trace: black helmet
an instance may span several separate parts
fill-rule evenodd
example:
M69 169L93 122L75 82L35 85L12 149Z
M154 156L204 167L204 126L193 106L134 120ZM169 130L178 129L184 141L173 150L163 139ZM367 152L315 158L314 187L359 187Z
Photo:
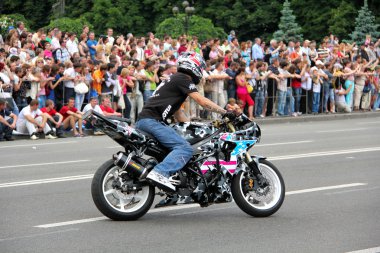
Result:
M206 67L206 63L201 55L195 52L183 52L179 57L177 61L178 72L182 72L188 74L191 76L194 83L197 84L199 83L203 76L203 71Z

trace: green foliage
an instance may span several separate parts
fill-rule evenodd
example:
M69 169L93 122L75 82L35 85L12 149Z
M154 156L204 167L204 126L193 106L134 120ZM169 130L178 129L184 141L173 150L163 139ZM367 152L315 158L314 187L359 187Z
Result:
M366 35L371 35L373 39L374 38L379 38L380 34L378 30L379 24L375 24L375 18L372 13L369 9L367 0L365 0L363 6L360 11L359 9L358 15L356 19L355 26L356 24L355 29L351 34L351 39L359 44L363 44L366 38Z
M29 29L29 25L27 19L21 14L10 14L8 15L1 15L0 18L0 34L5 34L8 32L8 28L11 26L14 26L12 27L16 28L16 22L18 21L22 21L27 29Z
M91 29L92 27L92 25L83 18L78 19L74 19L65 17L63 18L56 19L51 21L49 25L44 28L51 29L57 27L61 30L67 32L73 32L79 35L82 33L82 29L84 25L88 25Z
M339 37L337 38L347 38L347 35L353 30L354 26L353 22L347 22L347 20L350 20L356 14L356 10L353 4L349 2L345 1L342 1L340 5L335 9L331 9L331 18L328 22L329 26L328 31Z
M281 11L282 15L279 25L279 30L274 33L273 36L275 39L279 41L283 41L287 42L291 40L294 41L298 41L302 40L302 38L301 27L297 24L296 19L296 18L293 14L293 12L290 7L290 3L286 0L285 1L283 5L283 10Z
M189 18L189 28L188 35L190 36L194 35L198 36L199 40L202 41L209 38L225 38L227 35L221 27L215 27L211 20L206 18L201 17L196 15L194 15ZM163 38L167 34L173 37L177 37L180 35L185 33L185 14L180 14L175 17L168 18L159 24L156 30L156 36Z

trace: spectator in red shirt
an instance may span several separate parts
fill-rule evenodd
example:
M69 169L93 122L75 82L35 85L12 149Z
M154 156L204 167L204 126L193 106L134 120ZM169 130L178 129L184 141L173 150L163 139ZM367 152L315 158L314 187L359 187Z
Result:
M113 116L121 117L121 113L117 112L112 108L110 98L108 96L104 96L103 98L102 96L102 105L101 103L100 107L103 112L106 117Z
M47 116L48 120L48 124L49 124L51 128L56 128L56 133L58 138L65 138L63 134L64 129L63 128L63 118L62 114L58 113L54 108L55 108L55 105L53 101L49 99L47 99L45 105L47 105L40 110Z
M178 55L181 55L181 53L188 51L188 43L186 38L182 38L180 42L180 46L177 52L178 52Z
M82 114L78 109L74 107L75 102L75 98L69 98L67 106L63 106L60 111L60 113L63 117L63 126L64 130L74 129L73 130L75 138L76 137L83 137L84 135L82 129ZM79 134L75 126L76 122L78 122Z

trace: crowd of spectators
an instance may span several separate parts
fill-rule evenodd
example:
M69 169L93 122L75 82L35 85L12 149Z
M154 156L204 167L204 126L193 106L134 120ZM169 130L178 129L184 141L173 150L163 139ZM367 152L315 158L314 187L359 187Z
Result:
M157 38L150 32L144 37L135 37L131 34L114 36L112 28L107 29L106 34L97 36L85 25L81 34L61 31L58 27L48 31L41 29L35 32L26 31L23 22L18 22L16 27L10 27L7 34L0 36L0 140L11 140L12 129L24 134L29 134L32 139L39 139L39 132L44 132L46 138L64 137L63 131L72 130L74 136L84 136L83 127L92 127L81 120L85 110L93 109L106 115L129 118L134 123L144 104L161 82L176 72L176 59L184 51L194 51L204 56L207 64L202 82L196 86L198 91L224 108L243 111L251 118L273 116L290 116L297 117L303 114L311 114L379 110L380 101L379 76L380 41L367 36L364 44L358 45L341 42L334 35L326 36L319 42L306 40L285 42L272 40L267 44L259 38L240 42L233 30L226 39L213 38L200 42L196 36L191 37L183 35L176 38L166 35L162 40ZM217 115L205 111L189 99L182 108L190 119L215 119ZM95 134L103 134L98 129L94 129Z

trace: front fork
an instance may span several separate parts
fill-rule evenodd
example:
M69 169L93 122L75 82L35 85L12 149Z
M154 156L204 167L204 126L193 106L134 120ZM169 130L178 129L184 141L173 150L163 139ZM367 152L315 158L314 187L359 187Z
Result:
M247 152L246 155L246 161L249 168L254 176L258 179L258 183L260 187L264 187L268 185L268 183L266 179L263 176L259 168L260 159L266 159L265 157L257 156L253 156L253 159Z

